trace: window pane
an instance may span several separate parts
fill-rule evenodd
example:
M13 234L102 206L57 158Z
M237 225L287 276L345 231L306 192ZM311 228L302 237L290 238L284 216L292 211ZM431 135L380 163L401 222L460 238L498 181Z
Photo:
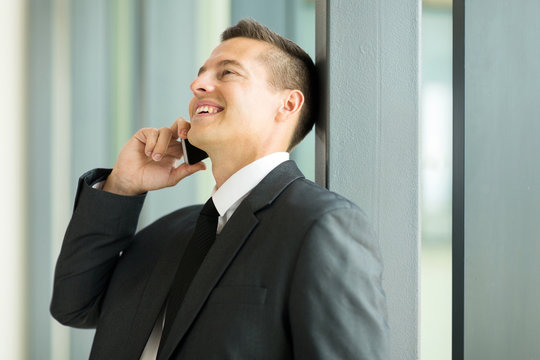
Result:
M452 10L450 1L424 1L422 19L422 75L421 170L422 194L421 203L422 227L421 300L421 358L427 360L438 360L451 359L452 293L451 221L452 137Z

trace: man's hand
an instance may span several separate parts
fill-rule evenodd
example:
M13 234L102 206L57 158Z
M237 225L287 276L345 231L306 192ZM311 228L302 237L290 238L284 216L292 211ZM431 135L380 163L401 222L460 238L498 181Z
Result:
M153 128L142 128L125 144L120 153L116 163L104 186L105 191L128 196L141 194L148 191L176 185L181 180L197 171L206 169L205 163L200 162L191 166L184 163L175 168L176 163L183 155L181 143L176 140L179 138L186 139L190 124L182 118L178 118L170 128L164 127L159 129Z

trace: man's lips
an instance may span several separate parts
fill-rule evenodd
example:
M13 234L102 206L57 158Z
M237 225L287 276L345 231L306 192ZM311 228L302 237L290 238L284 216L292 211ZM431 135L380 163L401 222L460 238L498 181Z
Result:
M212 115L220 112L224 110L224 108L218 104L214 102L206 100L205 101L201 101L197 102L195 108L194 115Z

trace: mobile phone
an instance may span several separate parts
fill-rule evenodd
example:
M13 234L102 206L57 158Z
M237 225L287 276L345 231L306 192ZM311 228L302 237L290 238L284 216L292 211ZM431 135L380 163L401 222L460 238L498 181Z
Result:
M187 139L183 139L182 141L182 145L184 160L188 165L192 165L197 163L208 157L207 153L201 149L196 147L190 143Z

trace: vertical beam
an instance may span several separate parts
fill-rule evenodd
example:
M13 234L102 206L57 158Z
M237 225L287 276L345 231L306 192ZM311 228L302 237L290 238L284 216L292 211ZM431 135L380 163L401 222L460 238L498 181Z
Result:
M465 0L454 0L453 5L453 164L452 215L452 360L460 360L464 359L464 215L464 178L465 156L465 90L464 86L465 68Z
M327 36L329 24L328 13L328 4L327 0L321 0L316 2L316 42L315 59L318 70L321 102L319 107L320 114L315 127L315 181L323 187L327 187L328 169L328 140L327 136L329 124L329 68L328 61L329 53Z
M319 67L323 68L326 94L323 102L327 108L323 113L326 117L319 125L317 133L317 180L332 190L342 194L355 202L367 212L379 236L385 266L384 281L387 297L391 335L392 359L417 359L419 352L419 216L418 212L419 176L418 126L419 120L419 42L421 5L419 0L394 0L374 2L367 0L328 0L319 4L317 10L317 58ZM325 20L326 30L320 27Z

